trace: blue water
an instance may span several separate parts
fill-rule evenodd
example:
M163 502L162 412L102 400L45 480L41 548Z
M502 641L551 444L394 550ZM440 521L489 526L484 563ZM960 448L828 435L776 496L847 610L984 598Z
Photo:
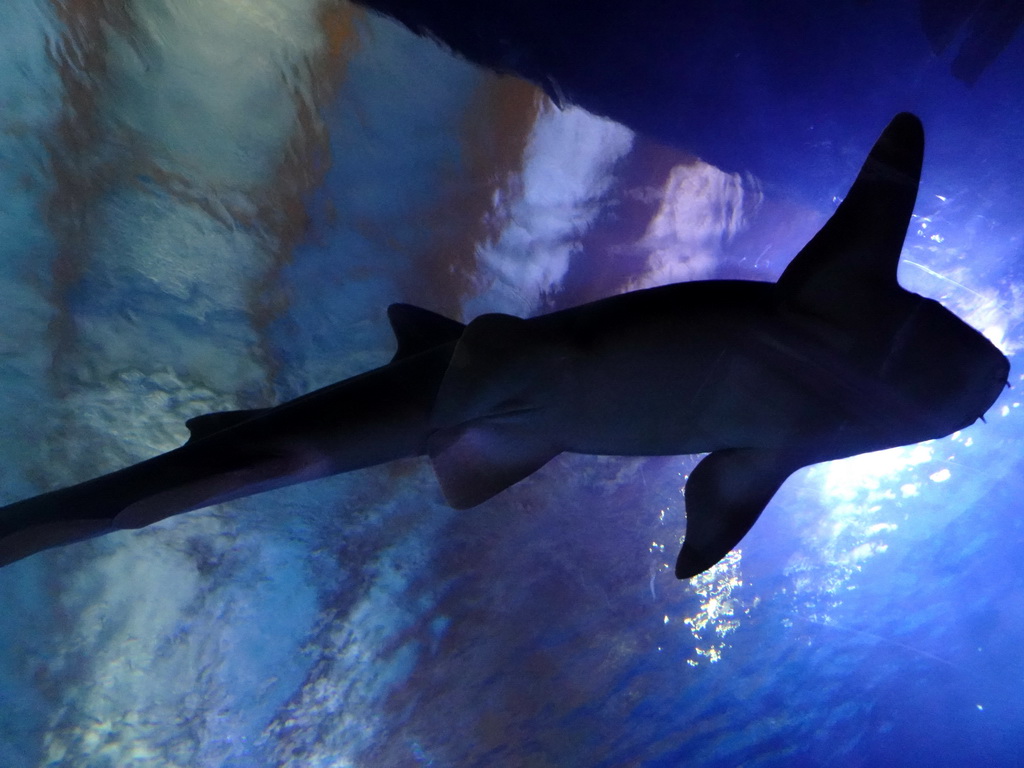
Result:
M384 307L405 300L465 319L487 310L533 314L644 285L716 276L772 280L830 213L894 109L918 110L929 134L924 180L899 277L906 287L940 300L1014 356L1021 345L1024 44L1017 37L971 87L950 75L951 54L932 58L912 26L886 29L919 59L885 61L881 41L859 58L870 100L837 86L824 68L804 83L799 59L750 81L705 79L679 88L679 100L710 93L721 111L679 108L675 145L566 103L559 110L540 87L478 67L394 21L343 2L262 0L225 3L6 0L0 35L0 503L95 476L181 444L186 418L218 409L269 405L386 362L394 351ZM225 766L939 766L1024 764L1024 609L1020 373L983 422L943 440L805 469L788 481L739 550L708 575L680 584L670 571L686 523L680 490L697 457L647 460L562 456L524 482L470 512L449 510L426 463L414 460L311 483L40 554L0 570L0 766L91 768ZM719 24L691 31L704 53L728 44ZM755 56L765 28L752 19L742 39ZM917 4L890 3L895 19Z

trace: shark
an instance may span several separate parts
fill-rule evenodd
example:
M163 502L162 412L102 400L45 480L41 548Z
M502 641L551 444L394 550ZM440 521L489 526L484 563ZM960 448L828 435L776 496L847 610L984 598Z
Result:
M174 450L100 477L0 508L0 566L54 547L124 529L137 529L178 514L286 486L409 457L428 456L446 501L457 510L477 506L527 477L563 452L627 456L706 454L689 475L684 490L686 527L675 569L678 579L689 579L713 567L740 543L789 475L808 465L946 436L979 420L1008 384L1009 361L991 341L936 301L905 290L897 282L897 267L916 200L924 153L924 129L916 116L902 112L885 127L839 207L773 283L743 280L692 281L630 292L526 319L499 313L484 314L465 324L407 303L387 308L398 347L390 363L273 407L204 414L186 421L190 439Z

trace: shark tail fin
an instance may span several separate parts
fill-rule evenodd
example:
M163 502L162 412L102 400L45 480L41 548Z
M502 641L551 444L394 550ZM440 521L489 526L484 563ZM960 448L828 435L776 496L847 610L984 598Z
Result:
M685 499L687 524L684 543L677 560L675 572L678 579L691 578L713 567L735 547L755 523L772 497L791 473L810 462L779 451L745 448L715 451L704 458L692 472L685 486Z
M65 488L8 505L0 509L0 567L17 561L44 550L85 540L117 530L110 515L92 517L86 516L79 517L68 511L75 508Z
M0 537L0 567L7 565L44 550L77 542L103 535L118 530L109 519L91 520L58 520L24 527Z

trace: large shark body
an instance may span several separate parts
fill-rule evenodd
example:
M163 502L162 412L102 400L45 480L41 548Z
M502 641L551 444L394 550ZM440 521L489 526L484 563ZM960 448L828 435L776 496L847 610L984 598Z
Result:
M429 455L447 501L457 509L477 505L535 471L560 452L637 456L708 453L689 477L685 491L687 527L675 574L687 579L713 566L741 540L789 474L806 465L945 436L981 418L1007 383L1009 361L989 341L936 302L900 288L895 273L916 197L923 155L924 133L916 116L901 113L884 130L839 209L774 283L743 281L688 282L628 293L526 320L502 314L482 315L466 325L405 304L388 309L399 347L390 364L269 409L208 414L188 421L192 438L178 449L105 476L0 508L0 565L44 549L120 529L141 527L173 515L291 484L412 456Z

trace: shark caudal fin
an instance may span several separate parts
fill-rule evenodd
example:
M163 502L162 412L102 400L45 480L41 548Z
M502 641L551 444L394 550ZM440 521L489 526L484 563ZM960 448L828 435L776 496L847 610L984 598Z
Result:
M29 525L0 536L0 567L7 565L47 549L69 544L106 534L117 530L110 520L56 520L49 522Z
M112 522L119 529L135 529L147 526L175 515L275 489L293 483L307 467L300 458L270 452L265 455L253 454L238 458L235 467L223 467L207 471L195 470L183 474L179 481L171 483L160 483L154 478L152 492L140 492L115 515ZM149 462L149 466L157 466L160 459L167 459L165 455ZM314 471L309 473L311 479L318 475ZM161 490L159 484L168 486Z
M815 461L796 457L791 452L765 449L726 449L713 452L701 460L688 479L684 489L687 524L684 543L677 560L675 572L678 579L688 579L714 566L735 547L755 523L768 503L784 482L795 470Z
M93 505L76 503L75 492L70 489L60 489L4 506L0 510L0 567L47 549L73 543L105 534L117 530L113 522L113 511L95 509ZM93 487L96 481L80 484L84 487Z
M923 160L924 132L919 119L910 113L900 113L890 122L876 142L845 198L828 221L790 263L777 283L784 301L796 310L843 325L863 323L865 308L876 305L878 296L900 291L896 275L902 247L915 204Z

